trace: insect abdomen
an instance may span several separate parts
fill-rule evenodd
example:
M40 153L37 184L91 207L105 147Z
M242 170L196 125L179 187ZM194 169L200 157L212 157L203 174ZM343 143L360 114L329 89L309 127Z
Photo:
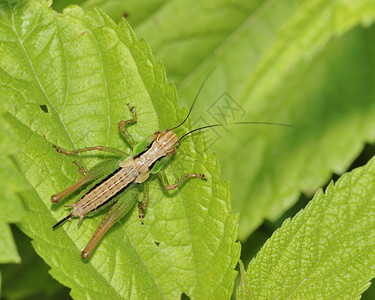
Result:
M113 175L96 186L78 201L71 205L67 205L74 208L72 212L73 216L80 216L80 220L82 220L84 216L93 211L104 205L109 200L125 188L137 178L139 174L133 167L128 167L124 168L121 168L115 173Z

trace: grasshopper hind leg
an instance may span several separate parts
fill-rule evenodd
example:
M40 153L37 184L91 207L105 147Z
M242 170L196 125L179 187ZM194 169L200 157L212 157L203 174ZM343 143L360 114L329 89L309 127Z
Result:
M51 196L51 203L58 203L62 199L72 193L86 184L95 180L105 175L108 171L109 168L111 170L117 167L117 163L115 159L108 159L96 165L88 171L86 172L80 164L76 162L75 163L79 168L78 172L84 172L84 174L79 180L69 187L62 191L58 193Z
M111 207L102 220L99 224L94 234L91 238L84 250L81 253L81 257L85 259L88 259L90 255L96 246L97 244L103 236L114 223L111 219L111 214L113 209L115 208L116 202L111 206Z
M81 257L87 260L101 239L110 228L120 220L123 216L129 212L129 211L134 205L137 200L138 188L133 186L124 194L117 198L99 224L95 232L89 241L85 248L81 253Z
M57 203L62 199L75 191L87 183L91 181L96 178L93 178L92 174L88 173L87 173L82 177L75 183L69 187L62 191L58 193L51 196L51 202L53 203Z

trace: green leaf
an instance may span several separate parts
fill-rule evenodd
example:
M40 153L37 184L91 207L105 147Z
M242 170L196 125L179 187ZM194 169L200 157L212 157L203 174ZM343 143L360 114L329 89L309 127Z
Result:
M21 229L32 238L35 250L51 267L50 273L58 280L72 289L71 295L76 298L180 298L182 293L194 298L227 298L231 295L235 274L234 268L239 258L240 245L236 240L238 216L231 214L228 186L219 180L220 167L215 157L205 152L203 136L197 135L182 144L167 171L169 182L175 181L187 172L205 173L210 181L192 180L176 192L166 193L156 179L151 179L151 191L144 227L140 223L136 209L110 230L88 262L83 261L79 254L94 231L102 215L86 220L78 227L75 219L54 231L51 226L66 214L63 204L72 203L74 196L59 205L51 205L50 196L67 187L79 178L76 166L72 163L75 158L82 166L91 167L102 158L102 154L81 156L74 158L57 154L50 144L56 144L69 150L87 146L104 145L131 152L117 131L117 121L130 118L127 102L136 107L139 122L129 128L137 142L158 130L171 127L183 119L187 111L178 109L175 87L167 82L163 66L155 62L145 40L138 40L125 20L116 26L110 18L97 9L86 13L78 7L72 7L57 15L44 3L37 1L18 1L2 7L0 29L2 35L0 51L1 63L0 80L11 92L14 108L7 119L22 142L22 148L16 160L31 189L21 194L27 211L20 225ZM187 132L186 126L177 133Z
M297 214L292 220L288 219L283 224L266 243L256 257L249 265L246 277L237 296L242 299L359 299L361 293L369 287L369 281L374 277L375 239L375 156L367 165L344 175L338 180L336 184L330 183L325 192L320 189L305 209Z
M373 99L373 82L374 28L365 28L372 23L375 15L374 1L368 0L354 1L326 1L322 0L304 1L279 0L275 1L220 1L202 0L198 1L170 1L146 20L136 26L136 31L148 40L157 58L163 59L169 77L175 81L183 103L191 103L208 70L216 68L203 90L193 113L196 126L220 122L247 121L285 122L294 125L293 129L261 126L231 127L229 132L217 130L210 134L211 149L217 152L223 169L223 177L230 181L233 208L241 213L239 235L243 240L267 218L274 221L297 200L302 191L309 195L328 180L333 172L340 174L351 164L363 147L365 142L374 141L375 115L375 103Z

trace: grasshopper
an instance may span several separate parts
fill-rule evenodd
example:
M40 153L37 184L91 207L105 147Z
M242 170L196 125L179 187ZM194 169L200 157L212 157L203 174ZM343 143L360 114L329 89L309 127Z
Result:
M72 208L72 212L53 226L55 228L74 217L79 217L79 225L85 216L110 204L110 208L99 224L95 232L84 249L81 253L81 258L88 259L90 255L106 232L132 208L136 201L136 196L131 200L125 198L123 192L133 184L142 184L149 178L150 174L157 174L164 189L169 191L177 188L184 182L190 179L197 178L206 181L205 174L189 173L173 184L169 185L162 171L176 151L178 146L185 137L194 132L212 127L225 126L221 124L214 124L191 130L179 138L173 130L183 125L187 120L203 86L208 76L201 86L185 119L178 125L172 128L157 132L137 144L126 128L126 126L137 123L137 116L135 108L128 104L129 109L132 115L131 119L118 122L118 128L120 133L133 148L130 156L121 150L102 146L88 147L70 151L54 145L57 152L67 155L75 155L79 153L97 150L98 151L109 152L117 156L117 159L107 159L99 163L87 172L78 163L73 162L79 167L78 171L83 174L82 178L69 187L51 197L51 202L56 203L83 186L89 184L84 190L80 199L76 202L67 206ZM144 211L147 206L147 198L148 190L146 184L144 199L138 203L139 217L143 225ZM259 124L291 126L287 124L264 122L238 122L232 124Z
M199 178L206 181L204 174L190 173L186 175L172 185L168 184L165 177L161 172L164 167L176 151L176 148L188 133L179 138L173 130L181 126L188 119L189 113L183 122L173 128L162 131L157 131L152 135L141 142L137 144L126 129L126 125L137 123L137 117L135 109L128 104L129 109L133 116L133 119L118 122L118 130L133 148L132 154L129 156L120 150L102 146L88 147L71 151L55 146L57 152L67 155L75 155L82 152L92 151L94 150L108 152L120 156L120 159L108 159L96 165L87 172L76 162L83 177L71 186L55 195L52 195L51 200L54 203L58 203L63 198L89 182L93 182L81 199L74 203L66 206L73 208L70 214L55 224L52 228L55 228L66 221L74 217L79 216L79 225L86 215L97 210L111 202L111 207L100 223L94 234L81 254L82 258L87 259L90 255L106 231L127 213L132 207L135 201L127 202L121 201L121 193L133 183L142 183L146 181L150 174L158 174L163 187L167 190L174 190L181 184L187 180L193 178ZM147 206L147 193L145 193L145 197L142 202L138 202L139 216L143 224L144 215L143 211Z

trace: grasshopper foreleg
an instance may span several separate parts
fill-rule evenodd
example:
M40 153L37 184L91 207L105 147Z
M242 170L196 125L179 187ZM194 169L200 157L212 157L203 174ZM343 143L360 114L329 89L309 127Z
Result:
M207 179L204 174L202 174L190 173L186 175L179 180L174 183L173 185L169 185L167 181L166 177L163 173L159 172L158 175L161 183L165 190L173 190L175 189L181 184L187 180L193 178L199 178L205 181L207 181Z
M135 107L130 106L129 102L128 105L127 103L129 109L132 114L133 118L128 120L123 120L118 123L118 130L119 130L121 134L132 147L134 147L136 144L135 140L133 138L129 132L127 131L125 126L137 123L137 116L135 111Z

